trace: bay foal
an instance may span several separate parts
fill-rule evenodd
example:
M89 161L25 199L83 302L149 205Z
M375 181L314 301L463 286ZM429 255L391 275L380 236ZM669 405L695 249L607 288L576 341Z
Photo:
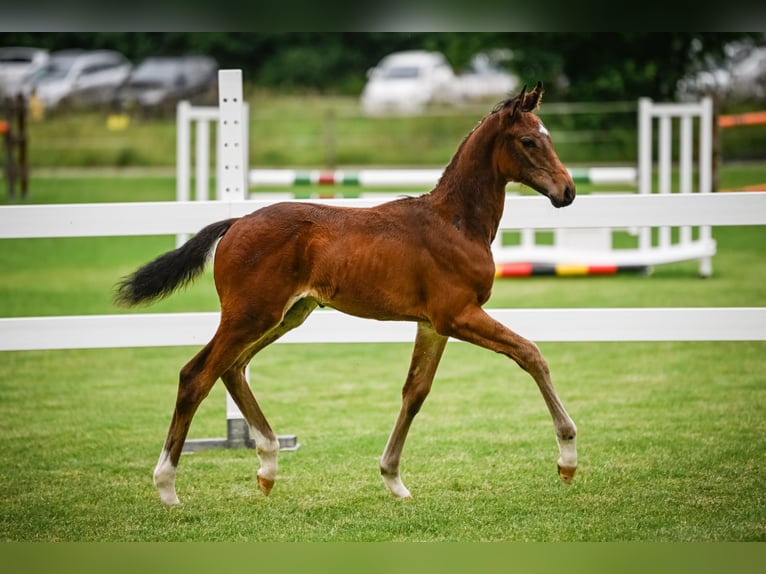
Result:
M402 394L401 408L379 463L384 484L395 498L411 496L399 475L400 456L411 424L427 395L449 336L507 355L534 378L552 417L559 449L558 470L561 479L571 483L577 466L575 427L554 390L547 365L537 346L491 318L481 307L490 298L495 272L491 248L504 207L506 183L517 180L548 197L555 208L569 205L575 198L575 184L555 153L548 131L534 112L543 93L540 82L534 89L502 102L465 137L435 188L427 195L393 201L373 208L347 208L296 202L278 203L245 216L210 224L182 246L155 259L119 283L115 301L130 306L162 298L200 274L215 243L220 239L215 255L214 276L221 307L220 325L211 341L181 369L175 411L153 478L162 501L169 506L179 503L175 489L176 470L193 415L219 377L247 420L260 462L257 478L262 493L270 493L277 475L278 441L245 380L245 368L255 354L290 330L300 325L319 304L357 316L380 320L415 321L418 325L411 363Z

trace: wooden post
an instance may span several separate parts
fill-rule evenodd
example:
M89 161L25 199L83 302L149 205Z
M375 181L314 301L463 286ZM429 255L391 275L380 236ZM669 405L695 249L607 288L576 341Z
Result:
M18 163L21 192L22 199L27 200L29 188L27 144L27 127L26 123L27 115L27 102L21 94L17 94L16 99L16 116L17 126L16 141L18 148Z
M16 183L20 183L20 194L22 199L26 199L28 195L28 170L26 124L26 102L20 93L14 98L8 97L4 99L5 117L3 124L5 151L5 177L7 184L7 192L9 200L14 200L16 195Z
M8 97L4 99L4 113L5 119L2 126L5 152L5 161L4 172L7 188L7 192L9 200L13 199L15 195L15 166L13 150L12 137L13 122L12 121L12 99Z

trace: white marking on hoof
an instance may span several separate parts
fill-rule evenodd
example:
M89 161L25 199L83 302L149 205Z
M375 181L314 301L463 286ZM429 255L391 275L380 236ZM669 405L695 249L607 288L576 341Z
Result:
M577 468L576 438L568 439L559 439L557 436L557 441L559 445L560 453L560 457L558 461L559 466L567 468Z
M383 474L381 474L384 483L392 496L399 499L404 499L411 498L411 494L407 488L403 484L399 476L390 476Z
M277 439L270 440L263 436L255 428L250 428L251 435L255 438L257 446L256 450L260 463L260 467L257 473L257 478L260 489L267 496L273 487L277 476L278 464L279 443Z
M560 479L569 485L573 480L577 465L576 438L568 439L561 439L557 437L557 441L559 445L560 452L560 456L557 462Z
M176 505L180 502L176 494L175 485L176 467L172 465L168 452L163 450L153 473L154 484L158 491L162 502L168 506Z

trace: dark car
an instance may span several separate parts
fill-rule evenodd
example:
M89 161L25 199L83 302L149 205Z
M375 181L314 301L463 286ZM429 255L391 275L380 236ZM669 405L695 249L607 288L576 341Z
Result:
M136 111L148 115L168 114L173 112L178 102L185 100L197 105L214 105L217 101L217 80L218 64L213 58L202 56L184 56L180 57L149 57L135 68L128 79L118 92L117 101L120 108L127 112Z

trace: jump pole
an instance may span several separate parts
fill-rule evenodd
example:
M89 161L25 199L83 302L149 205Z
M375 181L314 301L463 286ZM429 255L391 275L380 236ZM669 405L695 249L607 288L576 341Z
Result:
M218 199L224 201L240 201L245 199L248 184L247 161L247 109L243 102L242 70L219 70L218 75L219 90L218 147ZM227 391L226 398L227 433L226 438L186 439L182 453L191 453L214 448L255 448L254 442L250 437L248 423ZM280 450L296 450L299 446L295 435L279 435ZM245 375L249 378L249 366Z
M625 273L647 274L650 267L643 265L624 265L558 264L536 263L497 263L496 268L495 278L519 278L535 276L556 276L561 277L613 275Z
M403 187L422 186L430 188L437 184L443 172L443 169L382 169L336 170L254 169L249 172L249 184L253 187L285 187L317 185L322 186L357 186L365 188L380 187ZM610 184L636 184L638 178L636 167L592 167L590 168L574 168L568 169L575 183Z

